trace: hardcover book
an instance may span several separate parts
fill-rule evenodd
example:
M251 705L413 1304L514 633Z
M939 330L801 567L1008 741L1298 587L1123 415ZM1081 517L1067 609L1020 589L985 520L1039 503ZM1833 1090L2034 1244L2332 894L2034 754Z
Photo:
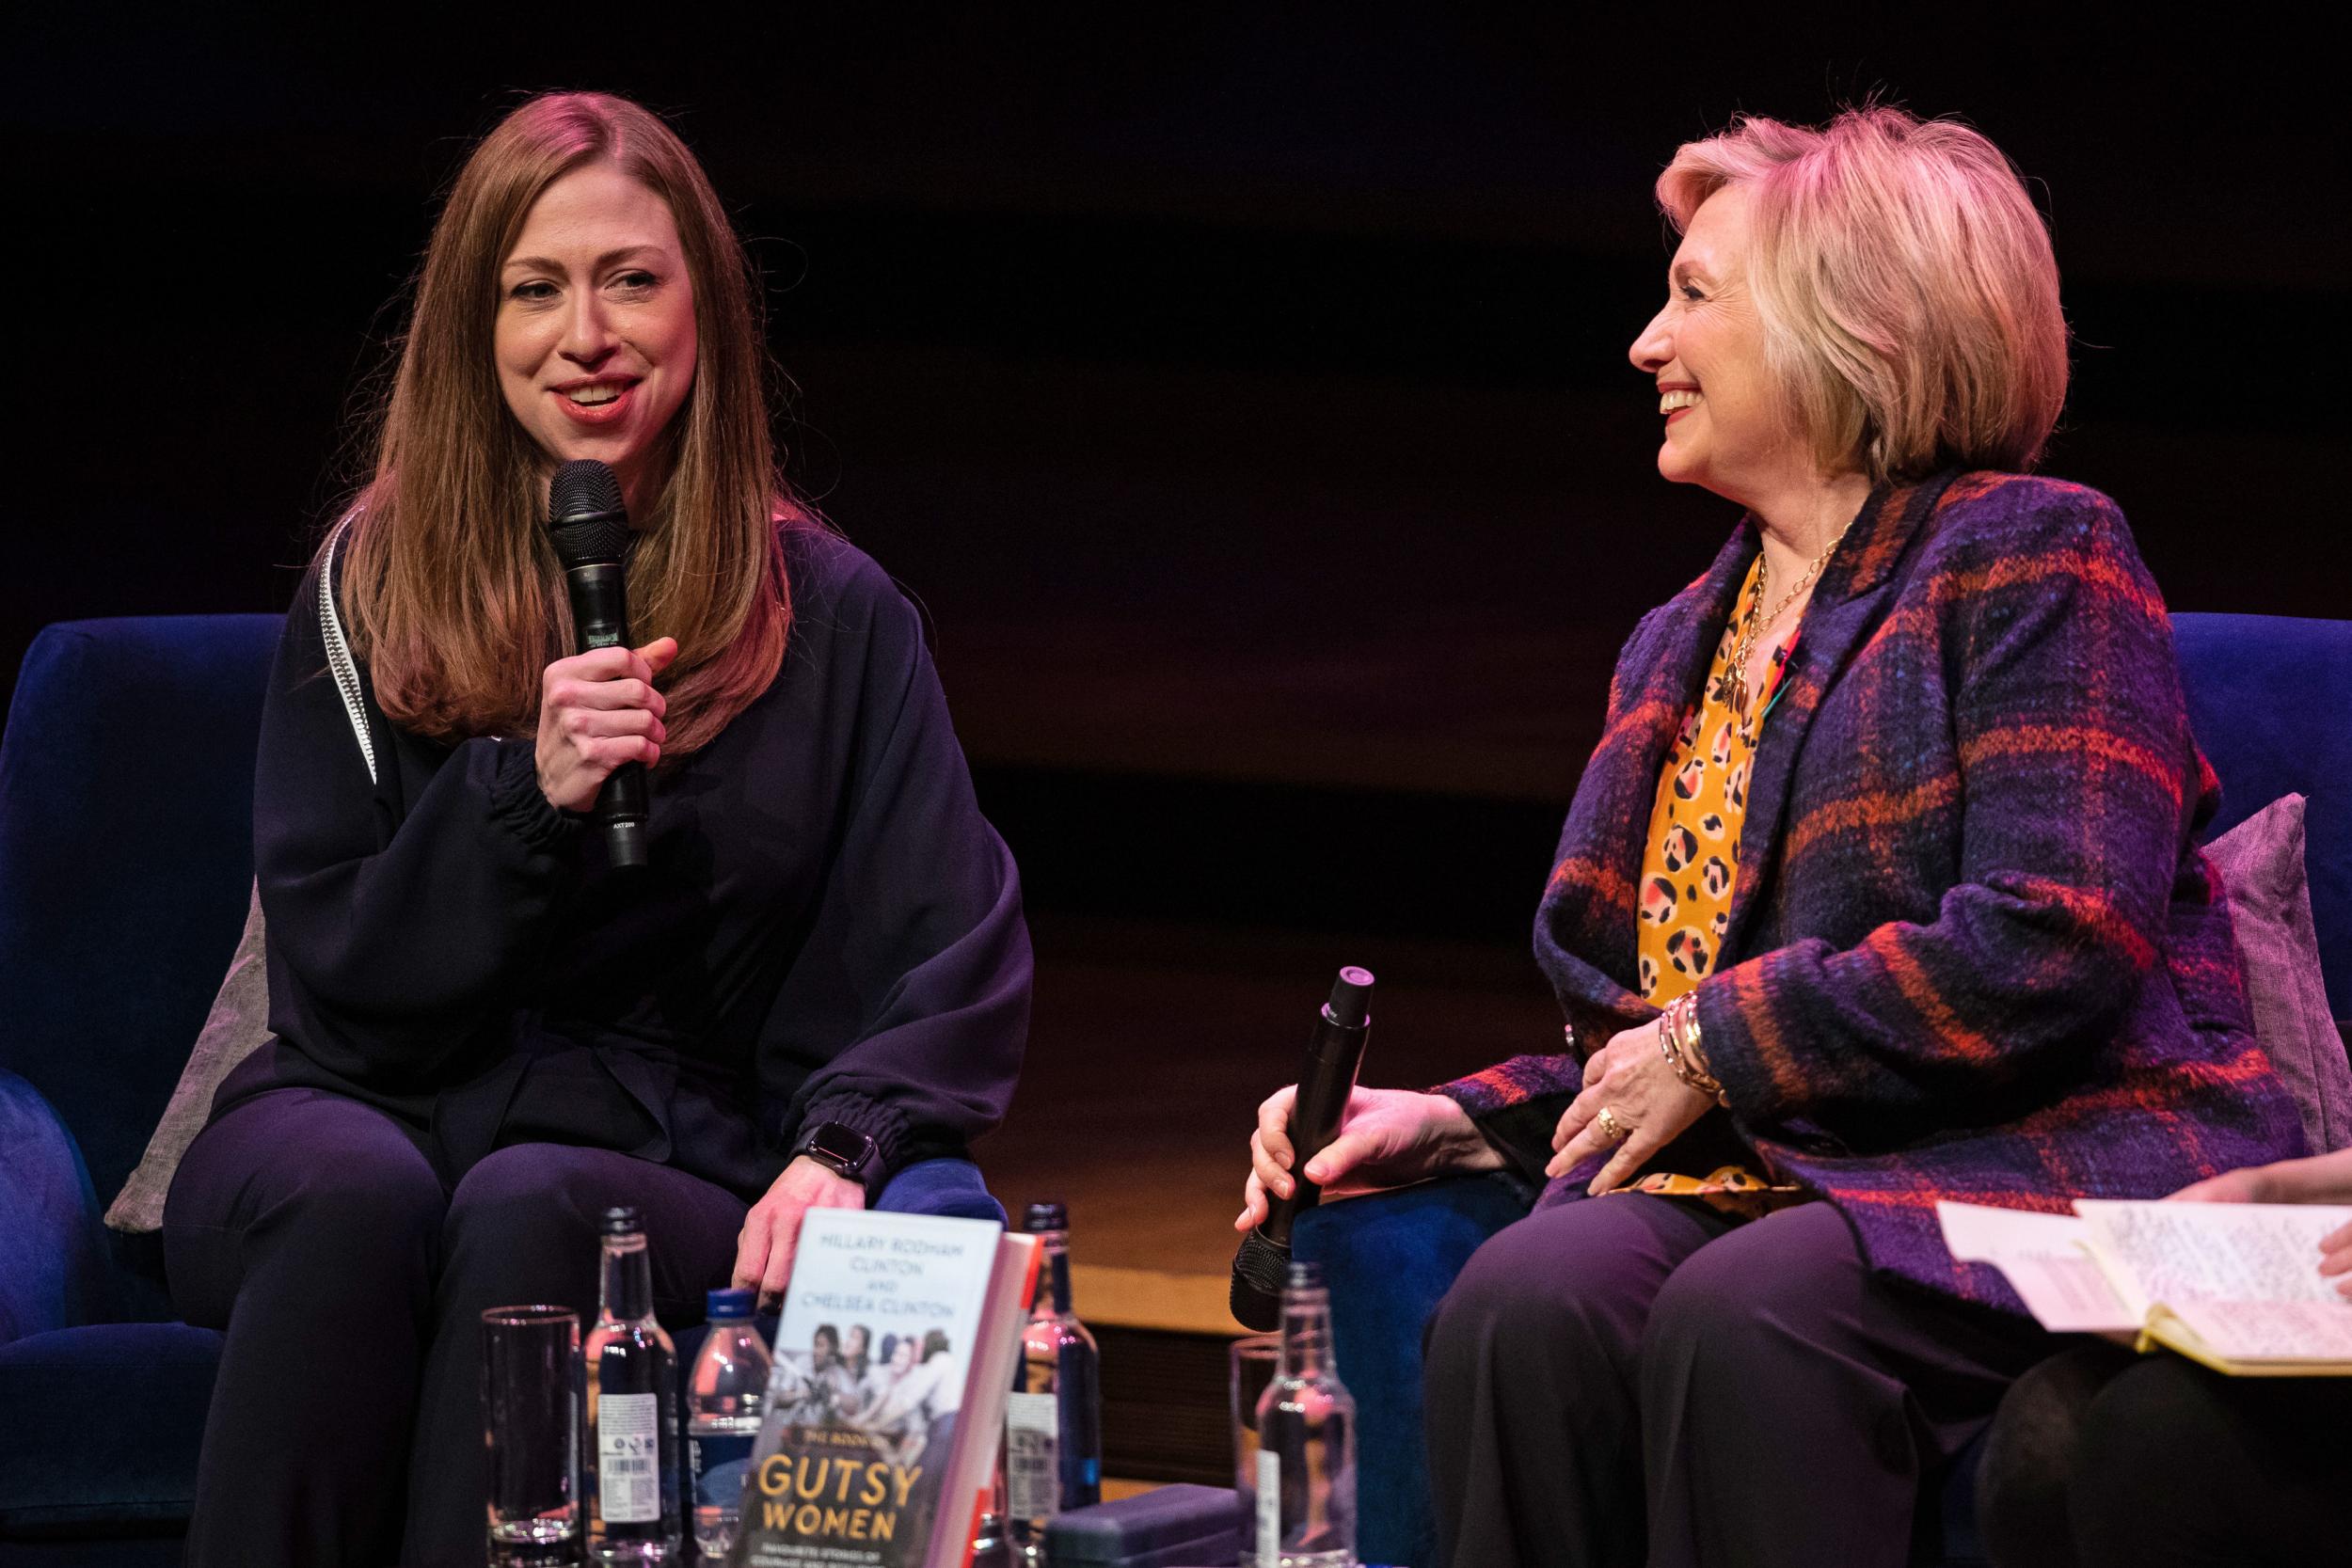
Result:
M2000 1267L2029 1310L2049 1330L2130 1337L2141 1351L2166 1347L2224 1373L2238 1375L2352 1375L2352 1306L2318 1270L2320 1239L2352 1221L2352 1206L2077 1200L2071 1216L1943 1201L1936 1207L1947 1246L1956 1259Z
M727 1560L735 1568L952 1568L966 1561L995 1452L1038 1264L1038 1243L990 1221L814 1208L805 1213L778 1328L766 1408L747 1475L739 1538Z

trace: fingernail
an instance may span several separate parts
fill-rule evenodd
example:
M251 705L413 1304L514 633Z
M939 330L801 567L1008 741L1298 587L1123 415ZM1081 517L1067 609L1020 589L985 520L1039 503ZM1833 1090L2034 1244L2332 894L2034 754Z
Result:
M1309 1180L1320 1183L1325 1178L1327 1173L1324 1167L1319 1164L1311 1164L1304 1173Z
M1293 1189L1293 1183L1285 1178L1277 1180L1277 1189L1279 1196L1286 1197L1292 1195Z

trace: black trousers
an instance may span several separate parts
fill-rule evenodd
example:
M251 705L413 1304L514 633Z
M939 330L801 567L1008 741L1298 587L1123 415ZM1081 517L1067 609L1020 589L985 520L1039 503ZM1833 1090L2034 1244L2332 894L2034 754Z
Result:
M2352 1563L2352 1378L2229 1378L2167 1353L2142 1356L2118 1346L2094 1343L2065 1352L2023 1376L2004 1400L1992 1433L1979 1498L1981 1533L1996 1568L2310 1568Z
M1477 1252L1432 1320L1425 1371L1427 1440L1442 1551L1459 1568L1716 1564L1865 1567L1906 1562L1921 1477L1967 1443L1990 1418L2008 1383L2048 1352L2050 1338L2035 1324L1889 1285L1866 1267L1846 1221L1826 1203L1806 1204L1743 1224L1690 1202L1636 1194L1577 1201L1542 1211L1495 1235Z
M542 1301L569 1307L593 1323L599 1288L597 1215L612 1203L631 1202L645 1210L658 1314L669 1324L700 1322L705 1289L726 1284L747 1203L730 1191L675 1170L604 1150L530 1143L494 1151L446 1192L422 1150L422 1132L384 1113L326 1091L289 1087L234 1105L191 1143L169 1193L165 1221L166 1259L175 1300L190 1322L226 1329L226 1346L206 1426L187 1560L195 1568L323 1568L366 1564L479 1568L485 1559L486 1481L480 1396L480 1313L492 1307Z

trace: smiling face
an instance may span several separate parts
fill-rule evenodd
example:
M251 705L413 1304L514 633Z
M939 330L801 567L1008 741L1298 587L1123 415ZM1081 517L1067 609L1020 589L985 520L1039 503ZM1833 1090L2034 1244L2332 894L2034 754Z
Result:
M1696 483L1744 505L1786 480L1792 467L1810 472L1811 453L1788 419L1766 363L1763 324L1746 282L1751 230L1749 196L1737 184L1722 188L1698 207L1669 266L1669 300L1631 346L1629 358L1656 384L1665 426L1657 463L1661 475L1672 482Z
M646 515L662 436L693 384L698 341L692 289L673 214L662 198L610 163L596 163L573 170L549 184L533 204L502 267L493 347L501 390L514 416L553 463L596 458L615 469L633 517Z

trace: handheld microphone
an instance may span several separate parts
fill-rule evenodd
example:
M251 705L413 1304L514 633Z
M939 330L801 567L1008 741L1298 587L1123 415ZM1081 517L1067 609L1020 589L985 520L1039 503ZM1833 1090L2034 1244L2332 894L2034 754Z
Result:
M1291 1196L1269 1200L1268 1217L1242 1241L1232 1266L1229 1300L1233 1318L1253 1330L1267 1331L1279 1325L1281 1293L1290 1263L1292 1227L1296 1215L1320 1202L1320 1188L1303 1175L1307 1164L1336 1134L1358 1077L1370 1023L1369 1008L1375 977L1363 968L1343 967L1311 1033L1291 1117L1290 1135L1295 1152Z
M578 652L628 643L624 558L630 530L617 479L608 465L591 459L564 463L551 480L548 511L549 534L564 574L575 626ZM603 783L592 811L607 847L609 863L616 868L646 865L647 782L644 765L631 761L616 768Z

